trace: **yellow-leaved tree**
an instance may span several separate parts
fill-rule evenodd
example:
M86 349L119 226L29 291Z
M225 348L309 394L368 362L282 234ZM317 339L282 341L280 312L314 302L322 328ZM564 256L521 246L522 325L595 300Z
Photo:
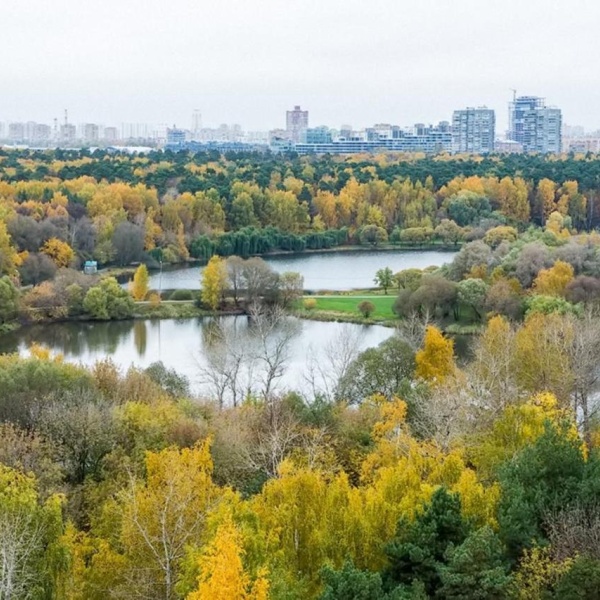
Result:
M14 273L17 260L17 252L11 244L11 239L4 222L0 220L0 274L13 275Z
M41 504L35 478L0 463L0 554L2 558L0 572L0 595L1 599L34 597L31 590L51 589L51 576L49 564L58 564L57 542L62 530L62 498L58 495L53 495Z
M526 446L532 444L544 433L546 423L551 422L557 425L565 421L568 417L568 411L560 407L556 397L552 393L544 392L529 398L526 402L507 406L494 422L490 428L478 435L477 443L469 446L468 454L471 462L476 465L479 476L484 479L493 480L497 477L497 469L509 460ZM577 437L577 429L573 423L572 435Z
M130 282L129 287L130 292L134 300L139 301L143 301L146 297L149 291L149 275L148 270L145 264L141 264L136 270L132 281Z
M207 515L215 506L222 494L212 480L212 462L210 454L210 442L206 441L191 448L168 448L159 452L146 452L146 481L132 481L131 486L123 493L121 543L127 562L127 578L140 597L144 593L148 597L170 600L177 597L175 589L186 547L201 544L204 533Z
M515 575L516 599L521 600L538 600L549 596L564 574L568 572L574 562L572 558L558 560L552 555L554 550L550 547L534 547L525 551Z
M547 314L535 313L527 317L524 325L516 333L513 353L515 378L520 388L535 393L546 391L552 392L563 406L568 406L574 381L574 373L572 368L571 351L575 337L574 322L571 318L555 313Z
M416 354L416 368L415 373L416 377L422 379L435 385L439 385L456 370L453 349L453 341L444 337L441 331L434 326L429 325L426 329L423 346Z
M203 303L214 311L218 308L223 296L224 291L227 283L227 275L226 264L224 260L217 256L213 256L209 261L202 274L201 285L201 298Z
M557 260L552 267L540 271L535 280L533 286L533 290L536 294L552 296L564 296L567 285L574 279L574 269L569 263L559 260Z
M251 583L251 578L244 568L243 559L245 553L242 543L242 535L229 516L218 528L215 537L205 549L199 559L200 574L198 580L198 588L186 596L188 600L268 600L269 583L264 570L260 571L255 581Z
M54 261L58 267L68 267L74 258L75 254L72 248L66 243L57 238L51 238L41 247L41 252L45 254Z

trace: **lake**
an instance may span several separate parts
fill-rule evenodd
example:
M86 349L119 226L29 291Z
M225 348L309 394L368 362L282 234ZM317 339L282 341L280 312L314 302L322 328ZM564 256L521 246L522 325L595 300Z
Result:
M215 397L215 385L223 382L224 373L232 368L232 361L239 360L237 390L250 389L258 393L263 385L266 370L265 351L272 362L277 351L282 351L285 360L277 372L274 390L292 389L306 392L323 391L332 383L326 379L331 378L343 349L354 353L377 345L395 333L390 328L328 322L307 321L286 317L262 338L263 331L258 333L245 316L229 317L177 320L138 320L103 322L70 322L28 326L0 337L0 353L26 352L31 343L41 344L56 353L62 353L67 361L89 365L108 357L124 370L131 366L146 367L157 360L188 378L195 394ZM229 396L232 390L227 390L224 396Z
M389 267L395 272L409 268L425 268L429 266L440 266L451 261L456 253L451 251L426 250L422 251L392 250L359 250L347 251L323 252L263 257L279 273L287 271L299 272L304 278L304 286L306 290L341 290L374 287L374 275L378 269ZM150 278L150 288L155 289L200 289L200 279L202 268L196 267L185 267L171 270L163 270L162 276L154 271Z

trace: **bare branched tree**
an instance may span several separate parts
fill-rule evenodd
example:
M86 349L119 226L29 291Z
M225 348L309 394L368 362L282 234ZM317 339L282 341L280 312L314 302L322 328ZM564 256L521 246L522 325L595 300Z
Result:
M268 401L271 397L277 382L284 375L286 365L289 360L291 343L299 330L299 323L288 316L283 308L279 306L267 307L254 303L248 309L251 326L251 336L253 340L253 357L257 370L257 378L261 384L260 394Z
M236 418L233 429L227 434L230 440L232 435L236 437L227 447L229 452L233 447L235 470L246 474L260 472L269 478L277 476L280 463L296 450L300 450L308 465L315 465L322 456L328 441L326 428L306 427L300 420L293 407L280 397L273 397L269 402L247 407L242 421Z
M496 413L504 408L509 404L518 400L520 394L515 375L514 360L515 329L511 326L492 339L482 336L474 343L473 359L469 366L469 377L473 386L478 389L479 396L487 398L486 404L488 408Z
M595 396L600 386L600 367L598 363L598 357L600 357L600 315L590 309L579 319L573 318L573 335L569 350L572 374L572 396L574 408L581 420L582 430L587 442L590 443L591 423L600 409L600 404Z
M213 398L217 400L218 404L222 408L227 400L231 400L233 406L237 406L243 393L241 375L244 364L249 358L243 334L239 332L234 328L230 328L221 322L212 327L206 338L207 350L204 357L206 362L197 361L200 382L207 386Z
M243 271L244 273L244 260L238 256L232 256L227 259L227 269L229 286L236 307L239 306L240 296L243 290L244 282Z
M14 510L3 510L0 516L0 598L4 599L21 598L31 598L30 593L40 578L36 568L35 560L43 549L45 530L44 524L36 514L23 508L14 507Z
M458 373L457 375L444 381L443 385L436 386L422 396L416 408L413 420L415 428L428 438L434 440L446 451L450 449L467 434L472 433L477 426L481 413L485 411L482 400L470 384L464 374Z
M433 321L433 317L429 308L424 308L421 312L417 311L412 311L405 317L401 320L397 326L397 332L415 351L422 347L426 329Z
M329 400L336 398L340 383L346 375L351 365L360 353L360 330L353 326L343 326L333 338L327 342L322 352L317 352L312 348L307 351L307 366L304 377L315 397L320 395Z
M600 561L600 506L585 507L577 505L546 516L545 525L555 559L561 561L581 555L585 555Z

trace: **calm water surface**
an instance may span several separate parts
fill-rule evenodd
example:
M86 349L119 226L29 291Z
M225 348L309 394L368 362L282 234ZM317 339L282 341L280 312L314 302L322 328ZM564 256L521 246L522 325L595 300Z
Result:
M211 395L210 387L202 373L211 360L224 354L229 355L241 350L245 353L245 365L240 372L240 383L248 387L248 381L259 382L261 377L261 362L251 358L255 352L259 352L258 343L246 316L176 320L143 320L112 322L72 322L30 326L0 337L0 353L15 352L26 354L28 347L35 342L63 354L68 361L88 365L109 357L124 370L132 366L144 367L158 361L188 377L195 393ZM349 341L359 350L376 346L393 334L393 330L380 326L368 326L299 320L290 317L285 319L283 330L274 330L269 343L275 343L284 333L290 337L285 363L276 390L290 389L310 391L307 382L311 366L318 365L326 369L334 346L344 340ZM228 346L224 348L220 333L225 332Z
M439 266L452 261L456 252L438 251L410 251L402 250L394 251L365 251L333 252L314 253L264 258L276 272L295 271L301 273L304 278L304 287L308 290L342 290L355 288L374 287L373 281L376 271L381 268L390 267L394 272L409 268L425 268L429 266ZM160 274L154 272L150 279L151 289L200 289L201 267L187 267L162 272L162 280Z

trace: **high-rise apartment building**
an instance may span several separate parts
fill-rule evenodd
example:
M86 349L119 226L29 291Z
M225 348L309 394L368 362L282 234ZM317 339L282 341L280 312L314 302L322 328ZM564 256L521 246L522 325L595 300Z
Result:
M193 141L197 141L201 140L202 124L202 120L200 110L194 109L192 116L191 129L191 136Z
M545 98L531 96L515 97L513 101L509 103L509 127L508 138L522 146L524 152L555 153L561 152L562 146L562 114L560 109L545 106Z
M99 129L98 125L91 123L85 123L82 129L83 139L87 142L97 142L99 138Z
M484 154L494 152L495 134L495 112L491 109L484 107L480 108L469 108L454 111L452 125L452 147L454 152L459 152L479 154Z
M69 123L65 123L60 126L60 138L61 142L66 143L72 143L76 140L77 134L77 130L75 125Z
M287 136L293 141L297 143L300 142L309 124L309 112L301 110L301 106L296 105L292 111L286 111L286 128Z
M49 142L52 136L52 130L50 126L46 124L35 123L33 130L31 141L38 143L45 143Z
M13 142L19 142L21 143L25 141L26 135L25 124L18 122L9 122L8 135L9 139Z
M146 123L121 123L121 129L120 136L122 140L136 141L147 140L151 137L151 126Z
M119 139L119 133L117 128L112 126L110 127L106 127L104 128L104 132L103 139L108 142L113 142Z

